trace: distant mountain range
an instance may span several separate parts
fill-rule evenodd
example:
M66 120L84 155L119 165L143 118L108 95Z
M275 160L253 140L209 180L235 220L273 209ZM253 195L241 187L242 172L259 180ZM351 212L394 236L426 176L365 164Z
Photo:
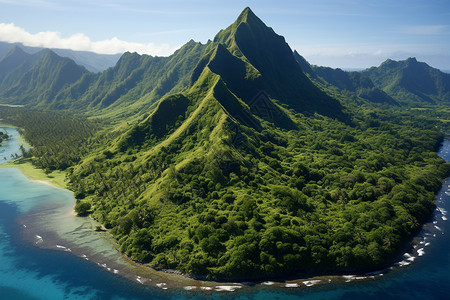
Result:
M0 61L0 95L6 99L14 99L13 103L20 104L25 104L31 106L51 107L56 96L63 89L75 83L84 75L90 74L87 70L70 59L61 57L50 50L46 49L34 54L29 54L23 51L19 46L15 46Z
M85 51L77 51L66 49L50 49L60 56L69 58L73 60L78 64L84 66L88 70L92 72L101 72L115 65L120 57L121 57L122 53L112 55L104 54L99 54L91 52ZM25 46L19 43L14 43L0 42L0 59L13 48L16 46L20 46L24 51L30 54L34 54L44 49L39 47L33 47Z
M100 110L107 114L132 117L145 114L151 106L164 95L175 93L194 85L199 80L207 65L212 72L221 76L229 93L238 97L251 106L251 102L260 91L300 112L319 112L323 114L343 118L342 108L339 102L323 93L304 75L292 54L291 50L282 37L275 35L272 29L268 28L256 16L249 19L249 25L236 28L231 27L205 45L191 41L169 57L155 57L133 53L124 53L115 66L100 73L94 74L73 63L68 67L70 59L60 57L51 50L43 50L32 55L26 53L16 46L0 60L2 78L0 96L2 102L58 109L77 109L93 111ZM276 122L289 123L282 115L282 111L266 96L268 109L282 117ZM277 55L270 61L263 61L261 58L273 53ZM248 53L245 59L237 59L236 54ZM222 69L224 65L231 66L236 69ZM228 39L234 37L233 45ZM276 118L271 114L268 118ZM262 40L266 43L260 46Z
M104 134L91 152L71 163L67 176L77 201L75 209L81 214L89 212L115 236L121 251L133 259L164 269L174 269L197 276L230 280L279 276L298 271L362 271L382 266L396 254L406 236L411 236L433 210L433 193L439 186L445 167L433 152L439 136L433 129L434 121L426 120L417 131L412 120L408 125L393 122L388 117L377 117L378 111L405 106L445 106L449 104L450 76L413 59L398 62L388 61L379 66L359 72L312 66L298 52L293 52L283 37L263 22L247 7L233 23L205 44L190 41L169 57L156 57L127 52L122 55L115 65L97 73L48 49L29 54L17 45L9 49L0 60L0 103L19 104L38 109L58 109L103 120ZM58 153L58 159L64 160L63 154Z
M204 45L191 41L169 57L155 57L133 53L110 55L103 55L87 52L57 49L52 50L28 47L0 42L0 96L3 102L29 105L60 109L83 108L107 110L123 116L139 114L144 107L148 108L163 95L183 90L192 83L192 76L198 76L205 61L199 61L211 48L215 41ZM424 106L450 102L450 74L444 73L412 58L399 62L388 60L379 66L360 71L347 71L311 65L298 53L294 51L294 58L312 81L319 85L333 87L341 92L350 93L363 100L375 104ZM296 100L289 104L301 110L327 110L314 100L316 87L304 88L311 83L301 74L292 68L292 61L280 60L273 63L280 64L288 64L283 72L278 73L264 72L269 62L261 62L257 55L251 57L251 63L263 73L262 85L254 88L252 93L261 88L277 97L284 97L290 103L289 92L293 95L306 95L302 101ZM252 34L242 30L235 34L242 44L240 48L248 51L257 46L260 39L245 35ZM58 69L64 64L70 64L68 58L85 69L72 65L63 69ZM50 74L58 74L57 81L44 77ZM292 90L300 86L311 95ZM287 54L292 50L285 48L283 57L293 57ZM268 32L258 32L260 38L265 38ZM226 56L224 50L219 48L219 57ZM299 79L303 84L289 84ZM259 49L260 53L274 49ZM54 54L51 58L43 59L50 53ZM132 110L128 107L133 101ZM288 83L289 88L282 85Z
M387 60L378 67L372 67L368 69L360 71L344 71L340 69L334 69L326 67L312 66L301 56L296 51L294 55L305 73L315 82L333 86L339 90L354 93L359 97L373 103L381 103L395 105L410 105L414 106L435 105L450 103L450 74L445 73L413 58L402 61Z
M353 71L344 71L340 69L333 69L328 67L312 66L299 54L295 50L294 55L304 72L309 75L310 78L317 83L321 83L327 85L332 85L341 91L345 91L353 93L357 96L372 103L380 103L384 104L397 105L396 101L373 83L372 80L361 72Z
M425 63L419 62L413 57L403 61L387 60L378 67L371 67L361 73L370 78L374 83L378 87L401 103L411 105L450 104L450 74L444 73L437 69L431 67Z

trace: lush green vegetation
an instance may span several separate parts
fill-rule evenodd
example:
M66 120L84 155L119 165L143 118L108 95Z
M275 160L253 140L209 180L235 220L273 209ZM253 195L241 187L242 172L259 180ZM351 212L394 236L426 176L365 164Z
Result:
M440 187L442 178L449 174L449 166L435 152L449 124L448 110L411 110L389 105L396 104L365 75L311 66L294 55L283 39L246 8L233 24L205 45L190 42L168 59L125 53L116 66L100 74L82 73L74 83L55 86L49 81L42 82L52 107L87 113L90 119L55 111L40 112L18 107L0 107L0 118L6 122L23 128L23 134L33 147L25 156L31 156L34 164L49 171L67 169L70 188L75 192L76 211L81 215L91 214L116 237L121 251L131 258L158 268L172 268L191 275L225 279L244 279L280 275L300 271L322 272L365 271L383 266L393 258L434 209L434 194ZM41 74L43 69L34 62L21 71ZM316 86L302 73L299 63L306 70ZM109 123L94 123L103 116ZM31 106L43 106L38 98ZM11 73L20 74L19 69L12 69Z
M384 104L418 106L425 107L429 106L444 105L448 106L450 102L450 75L442 72L412 58L402 61L394 61L389 59L379 66L370 68L361 72L346 72L340 69L334 69L326 67L312 66L298 53L294 51L294 56L304 72L309 76L312 81L321 86L324 86L329 89L335 89L345 93L346 97L358 98L366 102Z
M426 106L440 104L450 105L450 75L433 68L424 63L418 61L413 57L403 61L394 61L389 59L383 63L378 67L373 67L363 71L364 75L370 77L376 86L390 95L403 104Z
M14 104L25 104L29 107L44 109L73 110L85 112L92 116L106 118L115 121L119 118L133 118L138 119L147 114L152 104L166 94L178 92L184 89L189 85L191 72L206 50L207 45L190 41L169 57L155 57L126 52L120 59L115 66L101 73L95 74L89 72L69 59L60 57L50 50L43 50L33 55L27 54L17 46L0 59L0 96L3 102Z
M49 111L42 112L18 107L0 107L0 118L5 123L20 127L21 134L33 147L28 151L21 147L22 153L25 158L32 157L32 163L36 166L49 172L55 170L65 170L66 168L79 162L82 156L92 149L96 143L93 137L99 124L97 124L79 117L70 116L61 112Z
M92 211L92 216L104 224L117 239L121 250L132 258L159 268L175 268L186 273L214 278L247 278L283 274L290 271L361 271L381 266L395 255L406 239L416 232L433 210L434 193L440 186L440 180L448 171L448 166L434 152L442 137L435 127L438 123L411 113L391 113L364 109L354 110L346 116L338 109L334 118L326 117L330 112L307 103L295 104L286 100L295 90L274 91L268 83L279 70L275 63L256 68L252 63L263 58L249 56L255 51L241 46L238 36L242 27L255 31L274 47L275 40L254 16L244 13L237 22L217 35L214 41L221 41L202 58L194 72L192 85L186 92L162 99L153 113L102 152L92 156L71 170L69 178L77 199L77 207ZM324 104L334 108L335 102L315 88L308 93L314 93ZM254 92L264 88L272 93L254 101ZM270 54L284 52L272 49L266 60L275 59ZM298 75L297 86L301 86L305 78Z
M365 270L381 266L395 255L407 238L414 234L433 210L434 193L440 188L440 179L448 173L449 167L434 153L441 137L433 128L436 123L410 116L400 117L381 112L367 113L354 118L351 126L319 115L307 118L298 113L294 118L301 130L285 131L267 124L262 132L243 126L228 123L229 135L205 145L209 150L206 155L196 156L194 151L199 141L204 141L201 132L178 139L165 147L163 151L151 151L152 147L130 144L128 148L106 151L71 174L71 183L79 202L92 204L94 217L107 226L118 240L122 251L134 259L162 268L176 268L186 273L216 277L252 277L256 274L275 275L287 271L345 271Z
M47 108L51 107L60 109L61 105L54 103L54 99L60 91L77 82L84 75L89 73L85 68L78 65L71 59L60 57L50 50L43 50L33 55L26 53L17 46L0 60L0 95L3 101L7 101L13 104L25 104Z

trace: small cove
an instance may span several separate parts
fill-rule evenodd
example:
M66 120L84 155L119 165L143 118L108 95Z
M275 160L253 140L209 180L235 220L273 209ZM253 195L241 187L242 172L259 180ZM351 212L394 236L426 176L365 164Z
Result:
M0 146L0 163L6 163L14 160L17 156L21 154L20 147L23 144L27 149L26 144L21 139L20 135L17 128L11 127L0 123L0 132L6 133L10 138L2 142L2 146Z
M93 231L96 223L88 218L78 218L71 215L74 200L71 192L28 180L19 170L12 168L2 168L0 172L0 250L0 260L2 264L0 268L0 291L14 299L119 299L161 299L203 297L212 298L203 293L220 290L233 289L234 284L203 283L160 272L156 272L131 264L116 251L114 243L106 233ZM282 283L283 288L275 287L269 282L250 288L237 288L235 293L213 293L213 297L222 298L235 297L263 299L272 299L279 296L285 299L294 299L300 296L311 299L320 298L338 299L345 298L417 298L438 299L445 298L450 292L450 285L447 279L450 275L450 258L447 252L450 242L448 235L450 228L447 218L447 213L450 209L450 179L447 179L436 199L437 208L431 221L419 235L414 251L405 255L399 264L405 266L390 271L374 280L355 276L337 276L330 284L320 285L318 283L328 283L324 277L316 280L304 280ZM440 156L450 161L450 141L448 137L440 152Z

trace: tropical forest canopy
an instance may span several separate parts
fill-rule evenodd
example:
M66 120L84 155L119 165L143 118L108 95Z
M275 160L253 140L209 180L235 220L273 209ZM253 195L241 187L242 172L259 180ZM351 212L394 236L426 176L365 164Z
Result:
M11 104L22 104L26 107L0 107L0 119L22 128L25 137L33 147L23 155L48 172L58 169L67 171L68 186L75 194L77 212L82 215L89 214L104 225L116 239L120 250L134 260L162 269L175 269L194 276L221 279L255 279L297 272L350 272L374 270L389 263L434 210L434 196L450 167L435 153L449 125L450 81L448 75L412 59L401 62L390 61L362 72L346 72L339 69L312 66L296 52L292 51L284 39L246 8L232 25L218 33L213 40L205 44L190 41L168 58L125 53L114 67L96 75L47 49L31 56L16 47L0 60L0 99Z

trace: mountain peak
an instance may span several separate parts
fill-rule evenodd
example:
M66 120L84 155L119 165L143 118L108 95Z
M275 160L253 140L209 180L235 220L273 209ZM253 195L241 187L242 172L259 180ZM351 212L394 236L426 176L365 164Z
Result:
M59 57L55 52L48 48L46 48L40 51L35 54L33 54L37 57L41 58L54 59Z
M26 57L30 57L31 55L26 52L18 45L14 45L14 47L9 50L3 57L0 57L0 61L5 59L9 59L13 58L18 59L26 59Z
M258 18L249 7L246 7L241 13L234 24L238 25L242 23L245 23L251 26L261 26L261 25L265 26L261 19Z
M19 54L23 55L21 54L26 54L26 52L18 45L14 45L14 47L9 51L7 55L15 54L15 53Z
M8 70L10 71L23 64L27 64L31 62L32 62L33 58L31 54L26 53L22 48L17 45L14 46L14 47L7 52L4 56L0 58L0 66L1 72L4 72Z
M257 33L265 32L269 34L267 35L274 34L273 30L266 26L262 20L257 17L249 7L246 7L241 13L238 17L235 22L225 29L220 31L214 38L214 42L221 43L225 45L228 49L236 47L236 36L239 35L239 32L245 31L248 35L253 36L252 32L259 32ZM233 53L240 50L239 49L235 49L230 51Z
M342 108L338 102L319 90L306 76L295 59L292 50L286 42L284 38L276 33L273 29L268 26L252 12L250 8L246 7L233 24L224 30L221 30L215 37L214 42L218 44L223 44L230 54L250 65L258 74L264 84L264 89L271 98L276 99L281 102L300 112L309 111L319 112L325 115L334 116L342 116ZM249 101L253 98L250 96Z
M378 67L374 67L365 71L366 75L370 77L377 87L385 91L398 101L408 105L425 105L441 103L448 103L450 100L450 81L445 77L443 73L423 62L417 61L415 57L411 57L401 61L387 60Z
M237 21L246 21L248 17L252 18L256 17L256 16L250 8L251 7L247 7L241 12L242 13L238 16Z
M407 66L411 66L418 65L419 63L415 57L410 57L405 61Z

